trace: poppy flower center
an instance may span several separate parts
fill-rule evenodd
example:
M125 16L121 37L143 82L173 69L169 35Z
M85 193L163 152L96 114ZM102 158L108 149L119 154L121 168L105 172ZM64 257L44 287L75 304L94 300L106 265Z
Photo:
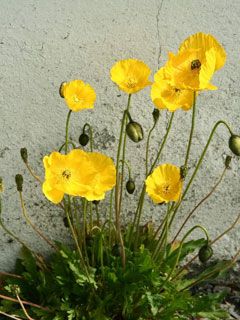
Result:
M163 193L168 194L169 193L171 188L170 184L166 183L162 185L162 189Z
M62 177L66 180L69 180L70 176L71 178L71 174L70 170L66 170L68 169L64 170L62 173Z
M73 96L73 101L76 103L82 102L83 100L84 99L80 98L76 95Z
M135 87L137 83L135 79L131 78L129 78L126 85L127 85L128 88L134 88Z
M191 70L200 69L201 65L201 63L199 59L196 59L192 61L191 64Z

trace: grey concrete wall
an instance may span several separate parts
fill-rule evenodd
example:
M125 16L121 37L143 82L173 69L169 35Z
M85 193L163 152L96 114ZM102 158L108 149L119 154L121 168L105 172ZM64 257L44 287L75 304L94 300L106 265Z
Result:
M31 162L37 173L43 177L42 157L60 145L64 137L64 125L67 112L67 108L58 94L58 88L61 81L79 78L91 83L97 93L97 102L94 110L74 114L71 120L70 136L76 140L85 121L89 121L94 126L95 136L95 149L115 156L119 129L116 124L127 101L126 95L118 91L109 78L109 70L116 60L133 57L143 60L150 66L154 74L165 61L169 50L176 51L181 41L191 34L200 31L213 34L225 47L228 55L226 66L214 77L213 83L219 86L219 91L204 92L199 96L197 104L197 124L190 165L193 168L214 123L221 118L226 119L236 131L240 134L240 107L239 98L240 66L239 62L240 41L239 28L240 0L175 0L166 1L140 0L136 1L130 0L111 1L103 0L1 0L0 14L0 174L4 178L5 190L3 197L3 214L5 223L18 235L36 249L45 253L49 250L25 223L21 216L18 196L15 188L14 175L19 172L24 173L25 183L24 194L29 213L36 224L52 238L68 239L67 233L62 221L62 212L50 204L41 193L40 187L34 182L26 171L19 157L19 150L23 145L28 148ZM191 223L201 223L209 229L210 235L214 237L233 221L240 209L239 161L235 158L221 186L209 202L203 205ZM202 196L206 194L219 176L223 166L223 156L229 152L227 144L228 132L224 129L219 129L196 180L178 216L177 226L187 213ZM178 111L162 161L168 161L178 165L182 165L190 124L191 114ZM149 96L149 88L133 96L132 103L132 115L142 125L146 133L152 122L151 114L153 106ZM12 267L20 246L1 230L0 231L0 270L6 270ZM144 142L138 145L129 142L127 158L131 159L135 178L139 183L144 171ZM232 255L239 245L240 233L238 228L218 244L215 250L218 256ZM163 111L158 127L153 136L151 148L152 155L156 152L156 148L163 135L168 115ZM157 220L163 216L163 207L154 207L149 200L145 208L145 219ZM130 217L134 209L132 197L127 196L124 206L125 215Z

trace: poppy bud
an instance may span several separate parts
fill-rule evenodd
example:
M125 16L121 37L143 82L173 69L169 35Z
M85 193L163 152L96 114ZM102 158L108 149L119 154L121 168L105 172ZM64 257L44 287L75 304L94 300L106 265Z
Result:
M230 167L230 165L232 158L231 156L227 155L225 161L225 166L228 170Z
M198 254L199 260L203 263L204 263L209 260L212 256L213 254L213 250L211 246L207 244L205 245L200 249Z
M67 83L68 82L62 82L59 88L59 94L63 99L64 97L64 88Z
M82 133L79 138L79 141L80 145L85 146L88 144L89 140L89 136L87 135L88 134Z
M1 176L0 179L0 192L3 192L3 180Z
M130 194L134 194L133 193L135 190L135 182L131 179L129 179L126 184L126 188L128 193Z
M240 156L240 136L236 135L231 135L230 139L229 140L229 147L230 149L235 155Z
M180 173L181 179L185 179L185 178L187 175L188 170L186 166L184 165L180 167Z
M25 164L26 163L28 162L28 153L26 148L21 148L20 151L21 157Z
M160 115L160 111L157 109L155 107L152 113L152 114L155 124L158 120Z
M15 181L17 186L17 191L22 192L23 182L23 176L21 174L17 174L15 177Z
M126 132L129 138L134 142L140 142L143 138L143 131L141 125L136 122L131 121L127 124L126 128Z

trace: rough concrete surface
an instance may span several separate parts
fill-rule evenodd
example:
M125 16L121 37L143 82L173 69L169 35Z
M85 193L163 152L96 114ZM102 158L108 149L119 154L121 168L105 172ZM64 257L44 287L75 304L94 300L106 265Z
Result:
M176 53L179 43L191 34L200 31L213 34L224 46L228 55L226 66L214 76L213 83L219 87L218 91L204 92L200 94L197 104L197 120L190 163L190 168L194 167L214 123L218 120L224 118L236 132L240 134L240 85L240 39L239 28L240 0L172 0L168 1L138 0L67 0L1 0L0 13L0 174L4 178L5 189L3 195L3 217L6 224L20 237L34 248L44 253L50 249L40 240L26 224L22 218L14 179L15 173L22 172L25 180L24 195L28 210L34 222L51 238L68 239L67 232L62 222L62 211L47 201L41 193L41 188L30 177L19 157L19 149L25 145L28 149L31 163L37 173L43 177L42 157L61 145L64 138L64 126L67 113L67 108L58 94L59 85L62 81L79 78L92 84L98 94L95 109L72 115L70 135L76 141L86 120L94 126L95 138L95 149L114 156L119 129L117 125L127 101L127 96L118 90L109 77L109 70L116 60L133 57L143 60L152 68L152 76L166 60L168 50ZM240 192L239 180L240 168L240 161L235 157L222 184L212 198L199 209L194 219L188 225L200 223L208 228L211 237L214 237L231 223L239 212ZM190 210L210 189L222 172L224 156L230 152L227 144L229 132L222 126L215 136L200 171L179 214L175 229ZM177 111L173 126L162 160L181 165L184 159L185 149L190 128L191 112ZM149 96L150 89L148 88L133 96L132 103L132 117L142 124L146 134L152 124L152 115L153 105ZM0 229L0 270L10 270L13 266L14 260L19 251L19 245L8 236L4 231ZM139 186L144 171L145 140L138 145L129 141L127 155L132 164L134 176ZM239 227L216 246L215 251L218 256L231 256L240 245ZM166 120L169 116L166 112L162 112L161 120L153 136L150 149L153 156L164 133ZM160 206L155 206L147 199L144 214L145 219L157 220L163 216L164 208ZM135 207L132 196L127 195L124 205L125 216L130 217Z

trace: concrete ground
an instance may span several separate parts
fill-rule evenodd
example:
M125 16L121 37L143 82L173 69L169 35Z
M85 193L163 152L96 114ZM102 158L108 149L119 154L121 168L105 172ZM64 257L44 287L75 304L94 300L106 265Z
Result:
M122 111L127 101L127 96L118 90L109 77L109 70L116 60L134 57L144 61L151 67L153 75L166 59L168 51L176 52L179 45L187 36L199 31L213 34L224 46L228 55L225 67L214 76L213 83L219 87L218 91L204 92L199 96L197 104L197 121L190 166L194 167L214 123L220 119L225 119L236 132L240 134L240 92L239 88L240 76L240 37L239 30L240 0L172 0L168 1L138 0L122 0L118 1L108 0L1 0L0 17L0 175L4 180L5 190L3 194L3 219L13 232L37 250L46 253L49 249L29 228L22 217L14 179L15 174L19 172L25 174L24 197L33 221L51 238L68 240L67 231L62 223L63 213L47 201L41 193L41 188L30 177L19 157L19 149L25 145L28 149L31 163L38 174L43 177L42 157L61 145L64 139L64 126L67 113L67 108L58 94L59 85L62 81L79 78L91 84L97 92L97 100L95 109L72 115L70 135L76 141L86 120L93 125L95 134L95 148L114 157L120 128L115 124L120 120ZM201 207L192 221L188 226L199 223L207 227L212 239L230 224L239 212L240 194L239 176L240 172L240 161L235 157L220 187L210 200ZM224 156L230 153L227 143L229 133L221 126L215 136L202 167L178 217L175 230L188 212L211 188L220 175L223 167ZM177 111L172 130L162 159L180 166L183 162L185 149L190 127L191 112ZM132 102L132 117L142 124L146 135L152 123L151 113L153 108L148 88L133 96ZM15 258L19 251L19 245L8 236L4 231L0 229L0 270L8 270L13 267ZM127 155L133 167L133 174L139 186L144 170L144 152L145 140L137 146L129 141ZM239 226L215 246L215 254L220 257L230 257L240 245ZM153 136L151 147L151 155L155 154L159 140L163 137L166 120L169 116L166 112L162 112L161 120ZM145 207L144 219L159 220L163 214L163 207L156 207L148 200ZM132 196L127 196L124 206L125 216L130 217L135 207Z

